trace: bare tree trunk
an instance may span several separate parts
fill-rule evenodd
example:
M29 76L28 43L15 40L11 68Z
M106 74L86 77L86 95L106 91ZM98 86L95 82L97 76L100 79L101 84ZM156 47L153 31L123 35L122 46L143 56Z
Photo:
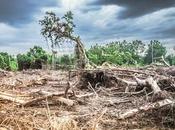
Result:
M167 67L171 67L170 66L166 61L162 55L161 59L162 57L162 61Z
M52 66L51 66L54 71L56 67L55 68L56 64L56 60L55 62L56 57L56 53L58 53L52 49Z
M88 59L85 52L84 46L79 37L74 40L76 42L75 51L76 56L77 60L77 65L75 66L79 69L83 69L86 68L86 67L88 63Z

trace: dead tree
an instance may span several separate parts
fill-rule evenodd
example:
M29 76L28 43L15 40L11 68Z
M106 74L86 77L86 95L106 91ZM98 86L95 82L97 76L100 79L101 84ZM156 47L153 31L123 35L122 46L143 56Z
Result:
M85 53L85 50L82 42L79 36L76 36L72 33L74 32L73 30L75 26L73 22L73 15L71 11L69 11L61 18L57 17L55 13L51 12L46 12L46 17L45 15L44 19L39 21L40 25L42 26L41 33L46 39L46 40L50 40L52 44L51 46L52 48L58 46L63 42L66 40L69 40L75 43L75 53L77 60L77 62L76 67L79 69L83 69L85 68L87 63L88 63L88 59Z

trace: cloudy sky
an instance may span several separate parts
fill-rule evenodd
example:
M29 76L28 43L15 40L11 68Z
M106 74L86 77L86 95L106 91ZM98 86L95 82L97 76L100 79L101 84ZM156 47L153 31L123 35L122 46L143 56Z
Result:
M76 26L75 33L81 36L81 38L87 47L97 42L102 43L106 41L123 40L125 39L129 41L139 39L137 40L142 40L146 43L150 40L158 40L162 41L167 48L171 51L171 49L175 44L175 0L0 0L0 51L6 51L12 54L21 53L27 51L31 47L35 45L39 45L47 49L47 45L46 43L40 34L40 26L37 21L44 16L45 11L54 11L58 16L62 16L66 12L70 10L74 13L74 19Z

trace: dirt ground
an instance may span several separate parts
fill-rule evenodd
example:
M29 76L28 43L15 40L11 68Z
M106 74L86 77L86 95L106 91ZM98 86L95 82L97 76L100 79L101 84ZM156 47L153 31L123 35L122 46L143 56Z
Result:
M80 73L73 71L70 72L66 71L40 70L30 70L19 72L14 72L0 71L0 130L98 130L145 129L143 130L152 129L175 129L175 115L173 103L167 105L162 107L157 106L158 103L150 100L152 98L152 94L150 90L140 90L132 89L126 92L127 84L120 81L127 80L129 82L134 81L134 76L137 75L141 79L145 79L149 75L160 79L158 83L162 91L167 91L172 100L174 101L175 93L175 89L174 85L175 77L167 72L173 72L162 68L141 69L139 68L115 68L111 69L86 70ZM139 110L134 114L127 117L121 118L121 115L132 109ZM140 106L150 105L151 107L154 102L156 107L155 109L150 108L142 110ZM117 77L124 80L119 81L114 78ZM70 88L67 93L65 96L65 89Z

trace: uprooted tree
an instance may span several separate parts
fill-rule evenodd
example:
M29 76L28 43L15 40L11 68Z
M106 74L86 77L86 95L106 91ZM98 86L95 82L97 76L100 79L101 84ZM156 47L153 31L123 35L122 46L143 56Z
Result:
M80 37L73 34L75 25L74 26L73 19L73 13L70 11L69 11L61 18L57 17L55 13L51 12L46 12L46 17L45 15L44 19L39 21L40 25L42 26L41 33L45 38L51 42L51 48L53 48L57 46L59 47L59 45L63 43L65 40L69 40L75 43L75 53L77 61L76 66L79 69L83 69L85 68L88 61L88 59L85 53L85 50L82 42L81 41Z

